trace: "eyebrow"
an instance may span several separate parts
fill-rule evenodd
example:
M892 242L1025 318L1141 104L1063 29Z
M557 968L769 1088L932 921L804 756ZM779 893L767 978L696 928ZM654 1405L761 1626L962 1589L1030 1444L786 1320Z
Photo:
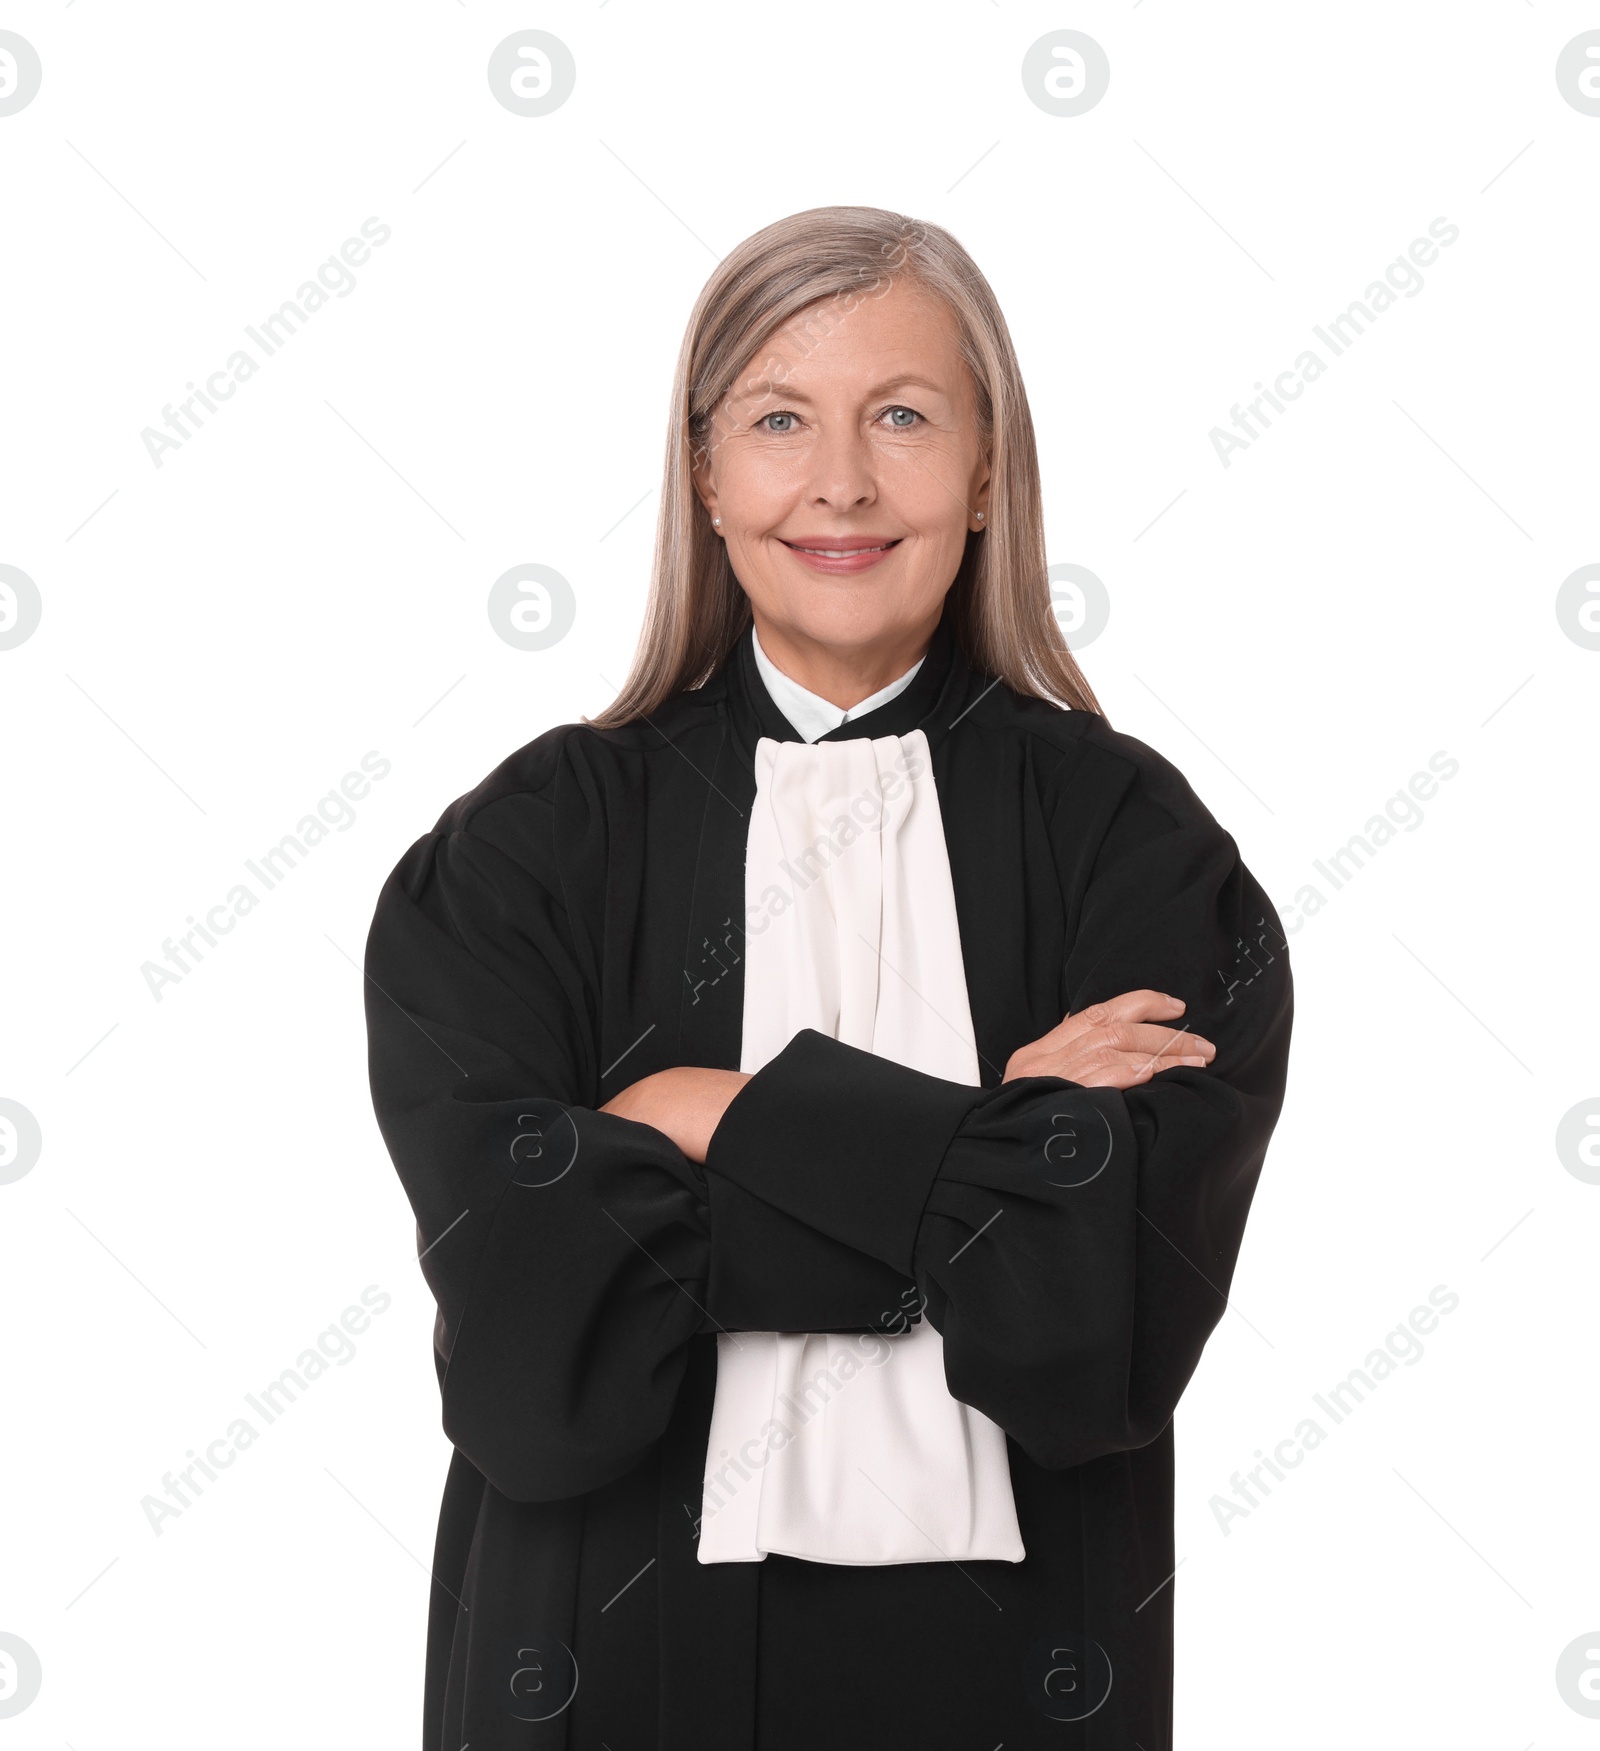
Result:
M948 393L942 385L913 373L901 373L884 380L868 388L865 398L874 399L895 389L906 387L919 387L942 395ZM757 395L765 393L793 401L811 403L814 399L801 390L779 383L775 384L770 376L761 378L757 389L744 388L744 393Z

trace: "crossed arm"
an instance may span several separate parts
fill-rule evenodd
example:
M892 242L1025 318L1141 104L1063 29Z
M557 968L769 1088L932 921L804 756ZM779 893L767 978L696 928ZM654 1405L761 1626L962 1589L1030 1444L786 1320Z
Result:
M1157 773L1162 795L1129 799L1101 840L1079 901L1059 989L1079 1008L1007 1060L1002 1086L981 1089L934 1078L805 1029L756 1075L682 1067L644 1078L599 1109L588 1107L600 1065L590 963L580 953L563 903L553 806L546 795L520 792L416 842L386 882L368 938L366 996L374 1110L417 1219L420 1265L439 1306L434 1337L445 1433L499 1491L517 1501L578 1496L626 1474L667 1428L694 1338L716 1330L873 1330L909 1289L943 1339L950 1393L996 1421L1038 1464L1058 1469L1149 1442L1164 1428L1224 1306L1258 1172L1284 1095L1293 990L1269 903L1231 841L1190 796ZM1181 1022L1200 1020L1217 1050Z
M1132 991L1067 1016L1044 1035L1018 1049L1008 1061L1002 1081L1041 1076L1060 1077L1082 1086L1125 1090L1144 1083L1163 1070L1178 1066L1204 1068L1216 1054L1214 1044L1186 1030L1168 1025L1184 1013L1185 1002L1163 993L1145 989ZM628 1086L598 1110L661 1130L689 1160L704 1164L711 1138L730 1103L750 1078L750 1073L682 1066L654 1073Z

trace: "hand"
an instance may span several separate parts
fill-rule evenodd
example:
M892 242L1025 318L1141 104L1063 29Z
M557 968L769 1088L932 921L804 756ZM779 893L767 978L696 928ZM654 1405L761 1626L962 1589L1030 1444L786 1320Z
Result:
M1029 1076L1055 1075L1087 1087L1131 1088L1149 1080L1160 1071L1177 1066L1206 1067L1215 1055L1214 1044L1186 1030L1156 1023L1176 1020L1186 1007L1182 1001L1152 990L1136 990L1068 1015L1041 1038L1018 1049L1007 1062L1003 1082Z
M747 1073L695 1067L679 1067L648 1075L623 1090L598 1110L652 1126L667 1135L686 1158L703 1165L711 1137L728 1105L750 1077Z

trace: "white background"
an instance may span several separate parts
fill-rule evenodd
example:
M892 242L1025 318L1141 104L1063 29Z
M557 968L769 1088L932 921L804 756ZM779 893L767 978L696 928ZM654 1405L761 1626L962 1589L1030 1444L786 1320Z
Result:
M1105 580L1112 619L1081 659L1113 722L1176 760L1284 911L1298 993L1292 1076L1225 1315L1177 1417L1178 1746L1593 1746L1600 1731L1557 1694L1560 1651L1599 1630L1593 1355L1600 1190L1562 1167L1556 1124L1597 1088L1593 901L1597 654L1562 632L1557 587L1599 556L1594 328L1600 123L1562 99L1555 59L1600 13L1556 0L1327 8L974 0L822 9L605 4L178 7L23 1L0 18L39 52L41 93L0 125L5 346L1 555L38 585L40 629L0 658L6 830L1 1092L39 1120L42 1158L0 1194L7 1352L0 1625L40 1654L43 1692L4 1732L15 1747L411 1745L419 1734L428 1564L446 1458L412 1218L370 1114L358 961L381 879L448 803L538 731L606 705L628 666L644 597L671 369L691 302L720 253L781 214L832 202L884 205L952 228L994 284L1018 344L1042 445L1050 553ZM140 1506L373 1283L394 1299L337 1365L157 1537ZM337 831L158 1002L140 972L372 750L393 766ZM157 468L140 437L374 215L393 233L336 297ZM1223 467L1208 436L1442 216L1461 235L1261 438ZM1441 1283L1460 1305L1272 1495L1223 1534L1212 1505ZM494 45L529 25L556 33L577 59L577 90L555 114L525 120L495 102L485 72ZM489 584L521 562L552 565L574 585L577 624L552 651L516 652L489 625ZM1044 114L1019 77L1028 45L1068 25L1104 45L1110 92L1085 116ZM1442 749L1460 770L1342 889L1315 872Z

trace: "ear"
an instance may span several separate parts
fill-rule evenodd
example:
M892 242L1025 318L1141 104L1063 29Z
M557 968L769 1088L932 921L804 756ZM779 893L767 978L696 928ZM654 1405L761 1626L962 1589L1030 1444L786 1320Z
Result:
M991 477L987 459L981 463L975 478L974 489L970 498L969 529L977 531L988 528L991 516L990 497ZM984 514L981 519L976 516L980 512Z
M710 517L714 518L719 515L717 494L713 483L707 453L702 450L697 454L692 463L691 473L694 491ZM718 526L714 532L720 536L723 532Z

